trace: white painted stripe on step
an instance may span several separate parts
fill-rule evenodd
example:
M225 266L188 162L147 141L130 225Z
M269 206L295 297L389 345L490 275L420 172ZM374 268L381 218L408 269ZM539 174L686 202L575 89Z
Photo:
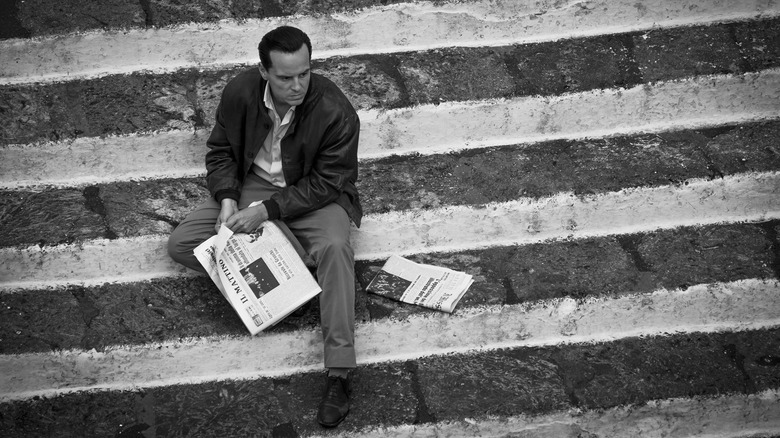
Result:
M370 158L414 152L435 153L462 148L471 148L560 139L593 138L624 134L716 126L758 120L780 118L780 68L750 74L705 76L652 84L643 84L627 89L608 89L546 97L533 96L507 100L446 103L385 111L369 111L360 120L366 128L368 138L364 141L361 133L362 158Z
M590 196L576 196L568 192L537 200L527 199L481 206L458 206L370 215L364 218L361 228L353 231L352 243L358 259L379 260L394 254L406 254L473 249L495 246L541 242L552 239L578 238L640 232L704 224L780 219L780 172L740 174L716 180L691 180L682 185L630 189ZM83 243L50 247L0 248L0 291L63 286L69 284L95 285L105 282L126 282L175 275L183 270L167 257L165 246L167 236L150 236L141 238L87 241Z
M461 149L562 139L596 138L613 135L708 127L762 120L780 119L780 68L738 76L724 75L699 77L622 89L599 90L551 97L527 97L509 100L446 103L385 111L361 111L360 159L367 159L396 154L416 153L429 154ZM87 138L64 142L38 145L11 145L0 149L0 189L33 188L47 185L68 186L134 179L195 176L204 174L203 158L208 131L201 130L194 133L178 131L104 138Z
M360 431L341 431L335 434L313 435L331 438L372 437L393 438L400 437L429 438L452 437L503 437L570 438L585 436L604 438L642 437L647 438L678 438L699 437L718 438L780 436L780 390L772 389L757 394L743 395L726 395L655 400L644 404L593 410L571 410L539 415L517 416L506 418L470 419L402 426L373 428Z
M410 254L442 251L446 252L518 244L525 244L562 239L648 232L654 230L715 223L754 222L780 218L780 172L757 174L741 174L717 180L691 180L680 186L629 189L597 195L582 196L566 193L538 200L521 200L475 207L471 206L452 206L435 209L388 213L368 216L364 221L353 245L361 258L372 260L386 258L393 254Z
M685 290L661 290L648 294L635 294L609 298L591 298L581 301L568 298L544 301L535 304L460 309L451 315L438 312L413 316L401 321L386 319L357 326L358 363L362 364L413 359L424 356L475 352L503 348L611 341L627 337L660 336L677 333L755 330L780 326L780 284L776 281L744 280L730 283L693 286ZM217 337L157 344L110 348L106 352L78 351L0 356L0 400L19 399L92 389L119 390L220 380L241 379L286 375L322 368L321 334L316 330L282 333L264 333L255 337Z
M22 40L18 39L0 41L0 84L69 80L148 70L163 72L189 67L204 68L237 64L255 64L258 59L256 47L264 33L281 24L290 24L304 29L315 43L314 56L321 57L420 50L454 46L493 46L555 40L566 38L656 29L660 27L684 26L722 21L745 20L780 15L780 5L770 0L742 0L738 2L725 2L718 0L645 0L638 6L635 0L593 0L585 2L554 2L549 0L525 2L483 0L474 2L456 2L441 4L418 2L375 7L353 12L316 16L297 16L237 22L227 20L213 23L184 25L159 29L94 32Z

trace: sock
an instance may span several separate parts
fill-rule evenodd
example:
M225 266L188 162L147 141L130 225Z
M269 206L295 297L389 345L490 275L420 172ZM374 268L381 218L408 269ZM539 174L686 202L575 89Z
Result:
M351 368L328 368L328 376L335 376L339 377L344 378L346 379Z

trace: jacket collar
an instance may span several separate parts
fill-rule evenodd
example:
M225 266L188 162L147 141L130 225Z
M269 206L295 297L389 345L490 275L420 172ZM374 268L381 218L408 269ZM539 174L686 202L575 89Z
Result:
M288 135L294 132L299 120L305 117L310 112L312 107L318 102L322 95L321 85L320 82L322 79L320 75L312 72L308 89L301 104L296 107L295 112L295 116L287 132ZM265 91L267 84L267 80L263 79L258 66L257 71L259 79L259 89L257 89L257 105L263 117L269 117L265 108Z

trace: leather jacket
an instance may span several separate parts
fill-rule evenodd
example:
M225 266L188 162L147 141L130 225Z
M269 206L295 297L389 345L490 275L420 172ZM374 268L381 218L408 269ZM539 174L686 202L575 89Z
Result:
M312 72L308 90L302 103L296 107L294 119L281 143L282 167L287 186L276 193L265 204L269 213L269 220L293 218L336 202L344 208L353 222L359 227L362 213L356 186L358 158L357 154L360 124L358 116L350 102L333 82ZM240 73L225 86L216 114L216 122L207 143L209 149L206 154L207 184L211 194L220 203L225 198L239 199L242 185L273 124L264 104L263 99L266 84L257 67Z

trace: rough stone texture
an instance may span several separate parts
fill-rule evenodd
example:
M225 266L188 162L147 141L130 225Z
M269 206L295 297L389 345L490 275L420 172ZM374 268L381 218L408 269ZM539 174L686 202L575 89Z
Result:
M776 122L765 123L738 127L715 137L708 142L704 150L711 163L711 167L718 176L749 172L773 171L780 168L780 146L777 141L780 137L780 123Z
M153 436L201 436L216 437L239 436L305 436L324 432L314 419L324 384L324 374L317 372L273 379L263 378L247 381L210 382L205 384L170 386L133 392L111 392L79 393L47 399L43 398L0 404L0 431L6 437L53 436L107 436L130 437ZM367 425L388 426L413 423L417 404L411 376L404 364L386 364L380 367L368 366L357 369L353 381L353 407L348 417L339 427L338 431L355 431Z
M502 350L475 355L455 354L400 363L388 363L358 367L353 382L353 409L337 431L350 432L368 428L469 418L483 419L490 415L530 415L570 409L601 409L659 399L739 393L752 394L777 386L776 360L778 329L737 333L677 335L667 337L633 338L607 343ZM173 386L130 392L109 391L72 393L64 396L0 403L0 433L6 437L53 436L187 436L305 436L325 433L314 420L324 378L320 371L287 377Z
M508 62L512 68L516 69L516 95L548 95L591 90L600 88L629 87L640 82L637 68L628 49L623 37L608 36L548 43L521 45L512 51Z
M19 10L15 0L13 1L7 1L3 3L4 13L0 15L0 39L17 38L28 38L31 36L31 32L22 25L19 18Z
M468 49L453 48L455 49L438 49L430 51L407 54L398 60L398 67L409 95L410 105L462 100L474 100L494 98L509 97L514 90L513 81L500 53L500 50L490 48Z
M44 0L40 1L15 1L15 8L8 11L9 20L3 24L13 24L0 30L0 38L39 36L96 30L117 30L133 28L172 26L194 22L205 23L226 19L243 20L253 18L263 18L287 16L297 14L320 14L360 10L364 8L404 2L404 0L200 0L193 1L173 0L121 1L115 0L97 2L86 0Z
M705 27L690 27L661 31L649 31L634 38L636 61L645 81L650 82L674 79L687 76L713 74L740 73L745 71L746 67L738 47L734 42L728 28L721 26L709 26Z
M627 404L639 404L651 399L678 397L690 397L694 395L715 395L733 392L742 392L741 373L723 352L723 338L717 335L692 334L648 339L627 339L612 343L554 348L550 359L558 365L573 405L588 409L604 408Z
M101 350L108 345L161 341L172 338L205 336L220 333L244 334L245 330L229 305L208 280L203 277L199 278L136 283L129 285L108 284L88 288L72 286L64 290L31 293L5 294L1 298L0 351L5 354L76 348Z
M408 363L401 363L360 366L354 374L352 385L352 397L351 402L353 407L347 419L339 428L347 430L360 430L362 425L369 424L380 426L394 426L413 423L420 408L418 383L415 379ZM310 391L317 404L320 400L321 390ZM314 388L319 388L323 384L318 376ZM321 429L315 428L314 433L321 433ZM307 388L294 388L304 392Z
M746 59L752 71L756 71L780 66L780 19L775 19L748 23L742 23L734 25L734 37L737 45L740 49L742 54Z
M652 291L660 287L674 288L697 284L753 278L778 278L777 231L772 237L768 231L779 227L773 222L755 225L728 225L688 228L631 236L597 238L436 254L409 256L412 260L466 272L474 276L474 282L454 311L485 305L514 304L563 297L583 298ZM32 290L3 295L0 311L0 352L15 353L46 351L69 348L102 349L110 345L143 343L212 335L246 335L246 329L207 277L175 278L125 284L107 284L87 288L75 287L58 291ZM392 318L397 320L437 311L395 301L365 292L366 288L384 261L361 261L356 264L356 321L366 322ZM319 323L319 305L316 299L299 312L286 318L270 330L282 332L316 327Z
M82 302L95 309L93 317L88 321L86 333L79 346L86 350L95 349L99 350L109 345L124 344L138 344L189 337L209 336L217 333L244 335L246 330L227 302L206 277L180 279L174 282L156 281L139 283L135 288L126 288L121 285L107 284L97 288L89 288L82 293ZM180 335L171 337L173 333Z
M81 137L124 134L160 129L173 128L185 129L193 127L195 114L189 99L190 87L187 72L174 76L137 74L112 76L90 80L83 80L52 84L0 87L0 144L34 143L40 141L58 141Z
M514 351L510 350L505 353L488 353L477 355L451 355L418 360L420 386L428 409L434 421L441 421L492 416L506 416L518 412L534 414L567 408L568 400L555 364L537 356L527 354L526 350Z
M244 336L248 333L234 311L207 276L175 278L125 284L106 284L90 287L72 286L63 290L38 290L4 294L0 299L0 353L4 354L54 351L73 348L102 350L111 345L126 345L219 335ZM302 329L311 329L319 325L319 301L315 299L268 330L275 332L287 332ZM356 320L363 323L369 320L365 294L359 287L356 299Z
M289 388L289 382L284 379L259 379L251 381L224 382L197 387L165 388L148 392L147 397L154 396L152 408L155 414L155 431L158 436L250 436L262 431L267 431L286 418L285 405L291 402L297 404L305 393L297 392L290 397L285 396L284 389ZM291 412L298 412L299 406L289 406Z
M102 0L98 2L87 0L47 0L43 1L19 1L15 2L18 9L18 20L27 31L33 36L49 35L92 30L101 29L121 29L133 27L143 27L146 22L146 18L141 1L111 0Z
M452 205L477 205L493 202L505 202L523 197L538 198L565 192L587 195L631 188L681 183L692 178L707 178L749 171L780 171L780 157L775 141L780 135L780 122L769 123L726 128L704 134L693 131L576 141L554 141L535 144L473 150L429 156L395 157L360 162L358 185L366 214L397 210L424 209ZM0 232L5 246L37 243L54 244L98 237L126 237L153 234L165 234L208 195L202 178L100 184L92 188L89 196L78 194L87 189L48 189L41 193L0 192ZM70 229L59 226L63 218L69 218Z
M600 238L554 244L536 244L520 247L508 255L506 262L497 264L502 269L494 274L505 279L505 284L520 302L563 297L583 298L590 296L603 296L649 289L648 285L640 283L642 277L632 262L631 258L613 238Z
M199 125L211 127L215 124L216 111L225 85L236 75L245 69L244 67L234 69L225 71L206 71L201 73L198 77L195 84L196 108L197 116L199 120Z
M760 227L749 225L704 226L695 230L679 229L660 231L642 237L637 249L648 270L655 276L657 285L669 288L684 288L693 284L753 278L774 278L772 267L774 258L771 248L771 242Z
M0 247L38 245L54 245L73 242L83 239L107 238L106 223L100 206L88 189L63 189L38 193L18 191L14 192L0 192Z
M72 120L67 115L67 85L45 85L40 87L36 86L4 87L0 88L0 141L4 144L18 144L44 140L58 140L62 138L72 138L84 132L81 128L76 127L79 123L76 114L71 114Z
M416 208L433 208L443 205L484 204L490 202L503 202L523 197L545 197L561 192L584 194L600 193L628 188L674 183L693 178L710 177L707 159L699 150L708 139L696 132L684 132L578 141L559 140L527 145L481 149L439 155L407 157L393 157L363 162L360 171L359 187L366 212L383 212ZM767 167L780 168L778 164L768 163Z
M400 106L401 100L401 91L395 79L384 72L381 64L374 59L382 60L382 57L355 57L351 58L339 57L330 59L320 63L314 62L313 69L334 81L344 93L356 109L387 108L392 108Z
M67 291L39 291L33 294L0 294L0 354L9 354L25 352L49 351L78 346L85 334L86 324L99 310L91 306L82 304L72 290Z
M192 22L212 22L227 18L231 18L230 2L217 0L197 0L193 1L171 0L149 0L148 14L153 25L161 27L172 26L170 25Z
M222 19L232 19L241 20L251 18L262 18L286 16L298 14L314 15L347 11L354 11L368 7L402 2L403 0L296 0L291 1L275 0L200 0L194 1L172 0L150 0L149 14L153 25L158 26L168 26L191 22L212 22Z
M780 339L776 331L759 333L743 332L727 334L723 342L724 352L741 372L745 393L757 392L780 387Z
M186 215L209 197L209 193L202 178L195 179L173 180L166 184L159 184L160 181L124 182L102 185L100 192L106 208L106 216L110 227L118 236L127 237L161 234L169 234L173 229Z
M629 86L664 79L679 79L702 74L738 72L773 66L780 62L776 47L780 44L775 28L780 20L769 20L755 25L724 25L679 29L662 29L634 36L608 36L493 48L454 48L386 55L366 55L334 58L313 62L313 69L336 81L357 108L396 108L418 104L531 95L557 95L563 93ZM145 74L113 75L93 80L19 86L0 86L0 144L26 143L167 129L188 129L213 125L213 117L221 91L228 79L249 66L239 66L215 71L188 69L165 75ZM194 4L169 0L164 7L207 15L238 6L204 0ZM310 3L312 10L318 10L318 3Z

